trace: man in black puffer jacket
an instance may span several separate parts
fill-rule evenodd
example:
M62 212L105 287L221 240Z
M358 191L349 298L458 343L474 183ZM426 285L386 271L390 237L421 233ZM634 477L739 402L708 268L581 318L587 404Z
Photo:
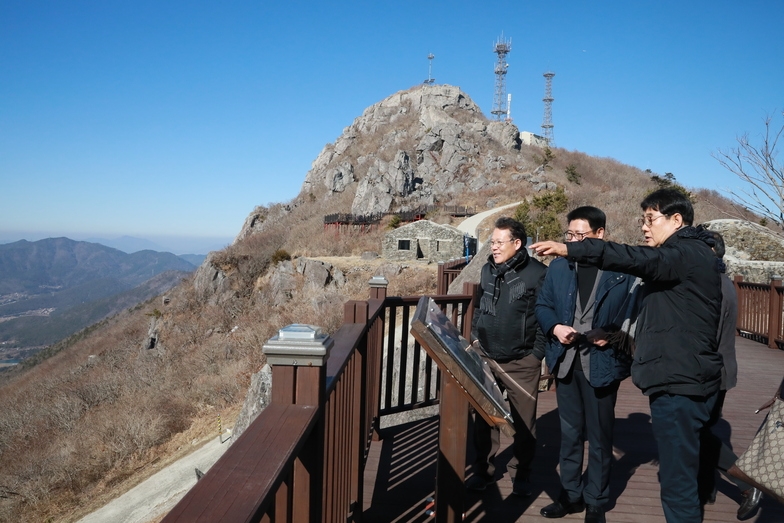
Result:
M496 222L490 243L492 253L482 270L480 307L475 311L471 338L477 340L486 357L494 361L504 371L495 373L500 389L506 390L514 425L513 458L507 466L513 478L513 493L524 498L532 494L529 478L536 445L535 425L538 387L546 342L535 318L535 307L538 291L545 277L546 267L540 262L530 257L525 247L526 233L522 224L510 218L501 218ZM495 468L494 459L500 442L498 429L491 427L477 414L474 423L474 442L476 450L474 473L465 484L469 490L484 490L494 479Z
M702 517L697 485L701 432L710 418L721 380L722 359L717 350L717 334L722 296L720 277L712 249L713 239L706 231L692 227L693 209L690 201L682 192L672 189L661 189L650 194L641 204L643 215L640 221L647 246L633 246L588 239L566 245L553 242L542 242L532 246L539 254L564 256L571 260L641 277L643 281L641 304L635 332L636 347L631 370L633 382L649 397L653 433L659 447L661 499L667 523L700 523Z

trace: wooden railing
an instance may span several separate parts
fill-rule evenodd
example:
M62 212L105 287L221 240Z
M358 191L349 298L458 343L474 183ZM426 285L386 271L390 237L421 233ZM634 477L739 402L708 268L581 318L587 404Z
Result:
M734 283L738 299L738 305L737 330L739 335L767 344L771 348L784 348L784 287L782 287L782 279L774 277L769 284L764 284L744 282L742 276L735 276Z
M438 369L409 333L409 321L420 297L386 297L386 279L373 278L368 301L349 301L345 307L345 321L331 339L311 330L314 338L301 343L287 340L286 330L296 331L297 325L283 329L263 347L272 368L272 401L164 519L164 523L181 522L358 522L362 520L363 474L370 444L378 429L381 416L437 403L440 379ZM434 296L435 301L466 337L470 335L475 287L467 283L464 295Z
M455 205L425 205L412 210L391 212L383 212L361 215L346 213L335 213L324 216L324 225L340 224L345 225L358 225L375 224L381 221L385 216L398 216L402 222L407 222L416 221L424 218L428 213L435 212L439 212L450 215L454 217L461 217L472 216L476 214L476 208L472 207Z
M438 266L437 281L437 295L446 295L451 284L468 264L472 258L472 256L454 259L444 262L439 262Z

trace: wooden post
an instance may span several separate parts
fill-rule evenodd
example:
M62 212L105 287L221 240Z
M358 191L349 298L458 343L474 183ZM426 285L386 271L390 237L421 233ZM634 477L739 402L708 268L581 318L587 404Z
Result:
M372 399L372 404L368 406L370 419L365 421L373 426L372 435L372 441L380 441L381 437L379 430L380 419L379 415L381 400L381 386L383 339L384 335L384 318L383 314L375 321L380 321L380 327L374 334L372 328L368 333L367 345L373 347L373 351L367 350L363 356L363 364L367 369L366 376L375 378L374 384L376 392L367 396ZM386 300L388 281L384 276L374 276L369 280L370 290L370 299ZM367 312L363 321L368 322ZM371 340L370 335L375 335L376 339Z
M437 463L435 498L435 523L456 523L462 521L464 510L465 488L464 482L465 474L469 403L454 377L447 373L442 373L439 433L439 449Z
M383 276L377 276L372 277L369 281L370 291L370 299L379 299L384 300L387 295L388 280Z
M345 303L344 308L344 323L366 323L368 316L368 304L366 301L352 300Z
M463 287L463 294L471 295L472 299L468 306L468 310L465 317L462 332L463 337L470 341L471 341L471 333L474 311L479 305L479 300L481 296L480 291L481 288L479 284L470 282L464 282Z
M768 339L768 346L774 349L778 347L776 341L779 333L781 312L781 306L778 292L776 288L777 286L781 286L782 281L781 276L772 274L770 284L769 304Z
M443 295L447 293L445 282L445 273L444 275L445 264L442 260L438 262L437 277L437 286L436 295Z
M306 405L322 408L325 401L326 379L326 362L334 341L319 328L311 325L293 324L283 328L263 346L263 352L272 368L272 403ZM310 435L304 451L294 464L291 483L288 492L292 509L291 522L321 521L321 485L323 473L324 419L322 415L319 424Z

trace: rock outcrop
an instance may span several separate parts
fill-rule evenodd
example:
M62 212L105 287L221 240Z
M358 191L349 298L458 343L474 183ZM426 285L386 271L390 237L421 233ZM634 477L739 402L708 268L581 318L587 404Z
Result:
M197 294L207 299L211 303L216 303L221 301L231 294L230 282L227 275L222 269L218 267L215 261L219 255L217 250L209 253L197 270L194 275L193 285Z
M293 260L282 261L268 271L256 284L256 288L269 287L273 305L278 306L292 300L297 292L306 292L316 308L338 303L340 306L344 300L337 291L345 285L347 276L338 268L325 262L304 257L300 257Z
M499 183L498 174L504 167L521 163L519 129L510 122L488 121L474 102L457 87L445 85L425 85L399 92L368 108L353 122L333 144L328 144L314 161L301 189L300 198L310 195L318 197L354 190L351 212L360 215L410 209L447 201L468 189L475 191Z
M251 383L246 395L245 401L232 431L232 443L237 440L255 418L269 405L271 398L272 376L272 371L270 366L265 364L260 371L252 375L251 379Z
M704 224L707 228L720 233L724 237L726 251L724 259L729 277L741 274L746 282L763 283L769 283L773 275L784 276L784 238L770 230L757 224L745 220L727 219L711 220Z

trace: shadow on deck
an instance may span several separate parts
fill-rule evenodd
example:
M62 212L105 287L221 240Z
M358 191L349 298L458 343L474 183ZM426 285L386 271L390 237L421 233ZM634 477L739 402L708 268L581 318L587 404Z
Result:
M437 416L381 430L383 440L373 444L365 471L364 520L372 523L433 521L426 513L435 486L438 421ZM648 523L664 521L659 495L657 453L650 425L648 399L627 379L621 385L617 401L614 449L615 459L611 481L611 498L607 508L607 520L614 523ZM554 388L539 395L537 431L538 447L532 477L536 490L530 499L522 499L511 494L512 485L508 475L498 476L511 457L510 438L502 440L502 451L497 458L497 483L481 493L467 492L465 502L465 521L516 522L553 522L541 516L538 511L558 495L560 488L557 472L559 440L559 426ZM743 338L735 338L739 369L738 386L728 393L724 408L724 419L719 422L717 431L725 441L729 440L738 455L745 450L764 418L764 413L755 415L754 411L774 394L784 375L784 352ZM704 521L715 523L734 522L741 493L723 477L719 482L719 493L715 504L706 506ZM764 497L759 512L750 521L758 523L784 523L784 506ZM584 513L566 516L561 521L583 521ZM468 463L472 459L470 441Z

